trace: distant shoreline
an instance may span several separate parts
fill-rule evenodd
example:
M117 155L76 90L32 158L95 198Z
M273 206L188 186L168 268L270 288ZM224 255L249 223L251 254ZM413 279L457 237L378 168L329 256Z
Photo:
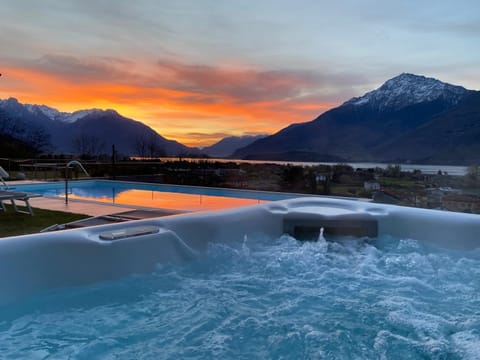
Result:
M418 164L399 164L402 171L410 171L419 170L424 174L436 174L440 171L443 173L454 176L464 176L467 172L468 166L454 165L440 165ZM225 163L232 162L239 163L262 164L271 164L305 166L328 165L333 166L341 163L335 162L308 162L286 161L252 160L231 159L221 158L190 158L186 157L181 159L183 160L195 162L203 161L214 162L221 162ZM359 162L342 162L341 164L351 165L354 169L358 168L366 169L379 167L378 168L386 169L388 165L391 165L395 163ZM160 160L165 161L178 161L178 157L161 157Z

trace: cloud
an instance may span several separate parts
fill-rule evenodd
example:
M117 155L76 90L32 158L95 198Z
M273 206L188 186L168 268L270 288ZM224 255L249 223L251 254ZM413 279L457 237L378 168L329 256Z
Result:
M217 142L218 140L232 135L232 134L224 132L215 132L211 133L207 132L206 133L200 132L188 132L190 133L185 133L185 136L194 141L198 143L206 143L208 144Z
M102 56L79 57L70 55L58 54L46 54L40 58L31 60L15 61L16 64L28 70L44 73L56 78L59 78L66 82L79 83L99 83L106 82L124 84L132 83L131 79L135 77L134 67L134 62L118 58Z
M323 72L316 70L298 70L294 69L278 70L260 70L248 68L234 68L228 67L184 64L184 63L161 60L158 63L158 72L165 85L171 89L199 94L208 94L213 100L216 93L229 97L239 104L255 103L260 101L300 99L307 94L328 94L331 90L353 85L363 79L357 75L341 73L337 74L327 71Z
M284 69L268 70L235 66L214 66L187 64L183 62L163 59L155 63L127 60L121 58L101 56L78 57L64 54L47 54L38 59L18 61L11 59L13 66L54 78L72 86L85 85L100 86L108 84L131 90L121 92L127 102L137 99L153 99L174 97L177 104L219 104L225 101L242 106L267 102L277 102L279 106L313 101L321 103L339 103L359 94L352 91L356 85L365 83L366 77L351 73L314 70Z
M154 64L145 63L110 57L80 57L58 54L48 54L36 60L24 61L20 64L24 69L53 77L73 84L109 84L141 89L143 94L152 94L165 92L176 93L176 100L180 103L201 103L216 104L228 98L231 103L240 104L252 104L268 101L296 101L303 102L308 98L326 99L330 102L343 100L341 92L350 88L356 83L361 83L364 79L356 75L343 73L337 74L328 71L285 69L287 70L262 70L238 67L195 65L169 60L161 60Z
M145 122L166 137L170 136L189 145L205 145L208 140L219 140L220 135L240 135L245 132L256 133L272 133L292 123L310 120L332 107L346 100L344 93L352 92L352 84L361 83L363 78L344 73L324 73L320 71L291 69L281 70L268 70L237 66L211 66L190 64L163 59L157 62L134 61L111 57L78 57L61 54L48 54L36 60L11 63L4 71L9 77L10 96L17 96L21 102L44 103L64 111L72 111L84 108L114 108L124 115ZM207 136L212 131L218 135Z
M234 136L255 136L260 135L265 136L269 135L265 133L253 132L247 132L235 134L230 133L226 132L189 132L189 133L182 134L191 141L195 142L199 146L204 146L213 144L227 137Z

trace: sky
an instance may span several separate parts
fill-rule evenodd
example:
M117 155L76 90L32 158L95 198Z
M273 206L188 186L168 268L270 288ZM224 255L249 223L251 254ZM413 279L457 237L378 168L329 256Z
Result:
M480 89L480 0L335 0L54 0L2 0L0 10L0 100L15 96L21 103L44 104L66 112L93 108L114 109L124 116L144 122L163 136L190 146L207 146L226 136L274 133L293 123L308 121L354 97L376 88L389 79L404 72L427 76L475 90Z

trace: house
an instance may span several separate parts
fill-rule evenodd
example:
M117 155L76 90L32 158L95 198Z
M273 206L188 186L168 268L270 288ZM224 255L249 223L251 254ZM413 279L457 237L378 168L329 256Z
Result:
M442 199L442 207L447 210L461 212L476 213L480 213L480 196L472 194L451 194L445 195Z
M315 179L316 183L319 183L327 181L329 177L327 174L316 174Z
M365 182L364 183L364 189L367 190L380 190L381 188L380 184L378 182L374 181L367 181Z

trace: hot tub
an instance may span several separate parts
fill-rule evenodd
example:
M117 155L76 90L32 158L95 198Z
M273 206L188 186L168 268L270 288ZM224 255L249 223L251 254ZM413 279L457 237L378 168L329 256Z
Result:
M399 273L394 275L395 283L400 275L407 294L418 280L403 281L411 266L412 273L429 269L429 282L444 273L442 261L450 258L442 252L433 260L429 259L430 247L453 251L453 262L459 265L479 259L480 237L480 217L475 215L375 204L358 201L321 198L299 198L225 211L181 215L56 232L0 239L0 304L15 315L9 321L18 321L26 316L42 318L52 310L48 302L68 303L73 298L88 302L92 294L78 296L75 289L96 289L97 284L108 284L102 291L102 305L130 302L112 292L111 299L108 288L125 278L132 290L121 293L128 299L144 292L135 288L135 279L161 272L160 278L146 280L149 295L155 288L154 309L163 306L163 301L174 309L180 301L186 306L181 312L192 311L188 319L194 319L199 309L216 303L200 324L209 323L210 316L218 310L217 318L226 333L237 327L223 317L222 304L230 302L229 308L241 307L246 332L237 343L233 334L218 334L216 330L199 324L196 334L212 346L204 348L204 357L218 356L236 358L251 352L245 346L247 334L255 334L257 341L265 336L265 343L257 344L261 357L313 355L317 349L316 355L343 354L308 343L308 335L331 344L345 341L358 351L358 356L369 356L373 353L394 354L396 344L406 337L411 354L432 356L445 351L465 357L478 351L470 345L480 339L480 333L473 331L480 323L480 314L474 312L472 329L454 331L447 326L458 346L453 350L443 342L435 343L435 332L428 332L427 340L416 334L412 340L406 330L394 335L391 330L355 330L359 324L345 324L337 319L338 327L328 335L338 338L328 340L308 323L297 329L295 323L314 318L322 313L321 300L327 298L339 313L369 306L369 300L363 299L347 310L336 309L351 295L371 293L375 287L378 267L388 270L400 266ZM340 272L349 277L349 261L354 278L351 283L337 280L342 293L336 294L337 285L324 290L319 280L339 265L335 261L330 268L321 267L333 259L342 263ZM171 281L183 284L193 274L202 273L206 266L211 270L190 285L206 284L207 288L176 293L162 287ZM259 317L276 312L284 305L287 324L272 326L272 316L263 323L253 316L245 316L260 307ZM266 305L272 293L284 294L304 281L314 285L311 289L302 285L301 295L278 300L283 295L275 295L270 308ZM111 352L94 354L136 356L126 350L129 346L122 344L110 344ZM400 249L413 246L413 253L395 256L394 260L383 256L393 249ZM249 267L259 269L265 259L265 268L240 280L236 265L248 273ZM362 331L366 334L373 331L372 337L361 342L365 349L355 347L355 335L363 339ZM175 333L173 328L166 332L165 325L158 323L156 336ZM46 353L66 356L79 355L69 348L72 352L61 352L56 348ZM222 259L220 270L208 262L220 253ZM147 341L152 348L145 356L157 356L162 353L152 343ZM242 295L257 304L245 311ZM279 291L275 285L285 281L294 282ZM183 276L185 266L201 267ZM62 312L69 314L81 304L76 303ZM188 357L187 341L181 347L183 356ZM271 277L283 272L287 275L270 282ZM375 270L369 271L369 260L375 259ZM305 301L305 305L290 307L291 302ZM366 275L369 279L364 287L357 288ZM179 348L174 348L167 357L179 354ZM161 300L167 292L175 300ZM403 293L392 297L388 302L404 297ZM203 347L192 342L191 346L198 351ZM250 258L259 260L244 267ZM223 292L234 294L222 300ZM384 298L371 301L383 304ZM418 253L417 246L427 246ZM382 348L384 342L394 347ZM150 314L144 320L158 316ZM208 303L198 307L206 298ZM380 290L391 286L388 282ZM435 296L441 289L433 289ZM476 291L475 285L467 291ZM256 293L266 287L266 292ZM125 290L125 282L119 287ZM272 243L272 254L268 249Z

